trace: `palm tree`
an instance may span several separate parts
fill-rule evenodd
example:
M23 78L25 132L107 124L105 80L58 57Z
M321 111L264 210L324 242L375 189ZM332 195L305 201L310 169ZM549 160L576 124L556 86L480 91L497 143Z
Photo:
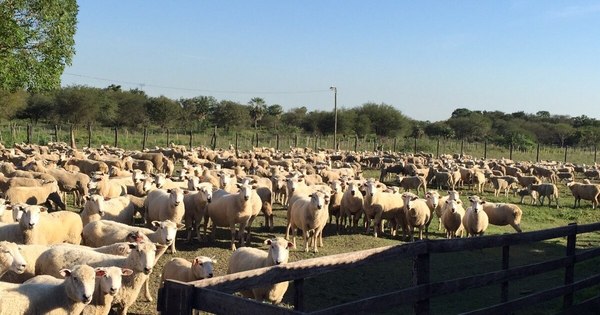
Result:
M267 110L267 106L265 100L259 97L254 97L249 101L250 111L250 115L252 119L254 124L254 128L257 129L257 125L258 121L262 119Z

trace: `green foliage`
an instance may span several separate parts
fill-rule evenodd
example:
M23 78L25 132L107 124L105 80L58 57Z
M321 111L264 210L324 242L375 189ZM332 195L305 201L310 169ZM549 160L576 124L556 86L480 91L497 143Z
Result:
M60 87L60 77L66 65L70 65L74 52L74 37L76 28L78 7L75 0L5 0L0 3L0 89L13 90L24 89L35 91L54 89Z
M176 102L164 96L161 96L156 98L152 98L145 104L146 111L151 122L160 126L163 128L169 127L171 123L178 119L181 115L181 106Z
M356 109L359 116L363 115L367 116L370 122L371 122L372 130L376 135L390 137L405 135L409 130L410 124L409 120L398 110L392 106L384 103L379 104L371 103L366 103Z
M224 100L214 107L212 111L211 118L211 122L215 125L228 131L232 129L237 130L242 130L250 126L250 114L247 106L244 106L232 101Z
M24 109L26 106L28 98L28 94L22 90L18 90L14 92L10 92L5 90L0 90L0 119L4 119L8 120L12 119L16 117L18 112Z
M267 111L267 107L266 103L263 98L257 97L253 97L249 102L249 114L252 119L255 130L257 127L258 121L260 121Z

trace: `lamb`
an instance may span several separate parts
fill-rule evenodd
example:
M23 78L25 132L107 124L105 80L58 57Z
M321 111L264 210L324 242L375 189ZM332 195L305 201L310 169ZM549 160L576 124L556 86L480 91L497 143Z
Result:
M442 217L446 209L446 200L460 200L459 192L453 190L449 190L447 196L439 197L439 194L437 191L432 192L428 198L427 194L426 197L427 203L430 208L435 205L434 211L438 219L439 224L438 227L438 231L440 231L443 225L442 222ZM436 196L438 197L437 201L435 200Z
M86 202L83 210L80 214L84 227L91 221L97 221L102 219L106 220L110 220L126 224L132 225L135 211L135 207L128 197L124 196L110 199L96 194L90 196L86 196Z
M501 226L510 225L518 232L521 233L522 231L520 225L522 215L522 211L518 205L507 203L491 203L482 201L483 209L487 215L489 223L490 224Z
M101 220L91 222L85 226L82 232L83 238L83 243L88 246L95 247L106 246L118 242L129 241L131 236L140 233L144 235L153 242L167 246L172 244L175 240L177 228L182 227L169 220L161 221L153 221L152 225L156 228L156 232L146 228L135 227L109 220Z
M128 309L135 301L143 285L146 281L154 266L156 259L156 254L157 248L162 251L162 246L147 242L140 243L129 243L132 250L127 257L118 256L98 253L84 249L75 248L68 246L64 246L52 248L44 252L36 262L36 274L57 275L59 270L65 266L79 263L83 263L95 267L108 267L113 266L131 269L134 273L123 280L121 288L114 298L113 303L117 308L119 314L126 315ZM147 290L146 298L152 301L152 298Z
M185 195L183 200L185 209L185 226L188 231L186 240L190 242L192 238L192 233L195 229L198 241L200 241L200 225L205 215L207 205L212 201L212 184L206 183L197 191L191 192Z
M508 196L508 191L511 187L512 185L506 180L502 178L495 176L491 176L490 179L493 185L494 189L494 197L498 197L501 191L504 191L505 198L506 197Z
M520 203L523 204L524 198L526 196L530 196L531 202L532 205L539 201L539 193L536 191L532 190L528 188L523 188L516 191L517 196L520 196Z
M79 206L83 205L83 196L88 195L88 185L90 181L90 177L84 173L78 172L71 172L64 169L52 168L48 168L38 163L34 165L36 165L36 170L40 172L46 173L50 175L56 179L60 191L65 192L73 192L75 196L75 205Z
M147 152L149 153L137 153L130 156L134 159L145 160L152 162L153 165L156 170L161 171L163 170L163 162L164 154L160 152L152 153Z
M403 188L406 192L410 192L411 189L415 189L418 195L419 189L422 189L424 194L426 194L427 186L427 185L426 181L424 177L418 175L414 176L406 176L398 175L398 185Z
M553 198L554 198L557 210L559 207L559 193L558 189L555 184L551 183L543 183L541 184L533 184L528 187L531 190L538 192L540 197L539 202L540 205L543 205L545 197L548 197L548 205L549 207Z
M264 243L269 246L268 252L263 251L255 248L251 248L247 247L236 250L229 259L228 269L227 274L234 273L283 264L287 263L289 258L289 249L293 244L281 238L267 239ZM268 301L274 304L280 303L288 287L289 282L283 282L265 286L241 291L242 296L254 298L259 301Z
M229 226L231 233L231 249L235 251L235 244L236 224L239 224L239 242L241 247L244 243L244 233L246 226L250 226L254 218L259 213L262 206L260 201L260 197L255 193L256 186L238 184L240 192L234 193L228 193L222 190L213 193L213 198L207 209L204 220L205 230L209 217L212 222L212 238L214 239L217 226ZM248 241L250 238L250 234L248 234Z
M391 233L394 237L399 224L402 228L404 237L405 237L408 229L406 225L406 217L404 213L404 202L401 195L397 193L382 192L381 190L385 189L384 185L369 179L364 185L366 191L366 195L364 199L364 210L366 215L367 227L367 233L369 233L369 221L372 216L374 223L374 236L378 237L378 231L382 231L382 220L390 220L392 224L392 229Z
M487 179L484 173L480 170L476 170L473 174L473 180L474 185L473 189L477 191L477 193L483 193L484 191L484 186L487 180Z
M489 220L487 215L485 211L483 211L483 201L477 196L471 196L469 199L471 205L467 209L463 218L462 222L468 237L469 236L483 236L489 224Z
M580 206L581 199L588 200L592 201L592 208L595 209L599 202L600 196L600 185L594 184L585 184L574 182L570 182L566 184L571 191L575 199L573 208Z
M171 279L183 282L189 282L213 277L213 265L217 262L211 258L203 256L199 256L194 258L192 262L182 258L173 258L164 265L161 277L161 288L165 279Z
M431 212L427 204L425 199L421 199L417 196L409 192L405 192L402 196L404 203L404 211L406 218L406 223L409 229L410 237L410 242L414 241L414 229L417 228L419 229L419 239L422 240L423 238L423 230L425 230L427 235L427 231L430 221L431 223Z
M331 224L333 216L336 218L336 228L339 233L340 219L341 215L340 210L341 206L341 202L343 195L343 191L342 181L336 180L330 183L332 191L330 198L330 202L328 207L329 215L329 223Z
M9 200L14 204L21 203L32 205L39 205L44 204L48 209L52 208L51 200L55 204L57 208L66 209L66 206L63 202L59 194L59 188L56 181L36 187L10 187L5 194L5 198Z
M311 194L309 198L300 198L296 200L289 211L288 220L288 224L286 230L286 239L289 239L290 230L292 230L294 248L296 245L296 233L298 228L302 229L304 242L305 252L309 252L309 241L313 248L313 252L318 253L317 244L319 240L322 247L322 238L321 234L329 216L328 211L329 196L325 193L319 191Z
M151 161L134 159L131 162L131 169L134 170L139 170L148 174L151 174L154 170L154 166Z
M523 187L527 187L532 184L540 184L541 182L541 180L536 176L530 175L532 176L527 176L523 175L519 172L518 174L517 172L517 176L519 184Z
M100 175L96 174L91 180L88 185L89 190L93 193L95 193L108 198L115 198L121 196L127 195L127 189L126 185L115 180L109 178L108 174L104 174Z
M464 229L462 222L465 215L465 210L462 205L462 200L449 200L451 199L445 201L446 207L445 205L446 210L443 214L442 221L446 230L446 237L449 239L456 237L459 232L462 238Z
M65 242L75 244L80 244L81 240L81 235L83 227L81 219L78 214L68 211L60 211L52 213L45 212L45 209L39 206L29 206L22 209L23 213L19 223L23 237L24 244L36 244L43 245L56 244Z
M11 271L17 274L22 274L25 270L27 266L27 261L23 256L20 251L20 246L15 243L11 242L4 241L0 241L0 277L2 277L7 271Z
M344 228L347 228L346 221L348 219L352 220L349 225L354 229L356 229L358 225L358 222L363 213L363 209L364 199L362 194L360 191L361 182L353 180L347 182L347 187L342 196L342 199L340 203L340 209L341 223Z
M144 202L144 206L146 210L144 218L147 225L152 225L154 221L160 221L169 220L177 224L180 224L185 214L185 206L183 202L184 195L190 193L179 188L165 190L161 189L154 190L149 193ZM175 245L175 241L174 238L171 247L171 252L176 253Z

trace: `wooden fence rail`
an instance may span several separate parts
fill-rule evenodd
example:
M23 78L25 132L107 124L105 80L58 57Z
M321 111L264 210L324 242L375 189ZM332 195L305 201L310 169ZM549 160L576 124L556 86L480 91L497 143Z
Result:
M573 310L588 309L600 303L600 295L577 304L573 300L573 295L576 291L600 284L600 272L582 280L574 281L574 267L576 263L600 257L600 248L574 251L578 234L600 231L600 223L583 225L573 224L552 229L514 234L447 240L425 240L411 243L303 260L282 265L248 271L187 283L167 280L159 293L157 309L165 314L191 314L193 309L217 313L234 314L316 314L320 315L343 314L367 314L412 304L415 314L428 314L430 309L430 299L471 289L492 285L500 285L499 303L479 310L472 310L472 314L504 314L554 298L563 296L563 310L568 313ZM413 286L399 290L307 313L304 309L303 292L302 288L304 279L316 277L329 272L353 269L359 266L380 262L395 258L413 258ZM502 265L500 270L437 282L430 282L431 254L447 253L483 249L486 248L502 248ZM567 236L566 256L532 264L509 268L510 246L527 244ZM230 294L242 289L265 285L283 281L293 281L295 289L294 310L242 298ZM508 289L510 282L553 271L565 269L564 285L552 288L508 301Z

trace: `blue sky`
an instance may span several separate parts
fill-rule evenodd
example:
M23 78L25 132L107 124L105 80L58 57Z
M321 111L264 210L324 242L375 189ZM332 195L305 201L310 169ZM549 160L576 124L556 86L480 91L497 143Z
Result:
M114 83L128 88L141 88L152 96L164 95L174 99L208 95L245 104L253 97L262 97L269 104L281 104L284 109L305 106L310 110L333 110L332 85L338 87L338 107L352 108L367 102L391 104L412 119L435 121L447 119L453 110L460 107L476 110L498 110L509 113L519 111L533 113L543 110L558 114L599 118L600 94L600 1L404 1L396 0L358 1L309 0L305 1L193 1L83 0L79 2L78 26L73 63L62 76L62 86L77 84L101 87Z

